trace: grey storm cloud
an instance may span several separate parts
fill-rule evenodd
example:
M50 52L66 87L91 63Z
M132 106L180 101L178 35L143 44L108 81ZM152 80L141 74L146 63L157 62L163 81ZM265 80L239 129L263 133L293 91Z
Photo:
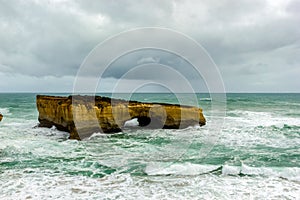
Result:
M110 64L106 69L102 77L111 77L120 78L123 76L136 68L140 68L148 64L150 65L147 67L154 66L168 66L177 71L177 72L190 79L201 79L200 75L194 67L187 61L183 58L170 52L162 50L156 49L143 49L141 50L134 51L127 54L123 55ZM168 79L169 78L173 78L161 72L153 70L153 71L150 75L149 73L145 74L140 73L135 76L127 76L131 79L150 79L154 80L160 78ZM92 73L97 73L98 67L102 65L99 63L92 68L90 68Z
M171 20L172 16L173 8L173 2L168 0L164 0L156 1L146 0L138 3L138 2L130 0L123 0L122 2L113 0L114 1L100 0L96 1L92 0L76 0L77 5L86 12L96 14L102 13L101 14L109 17L113 21L122 25L127 24L131 24L144 26L145 24L152 23L150 24L164 22L166 23Z
M122 31L139 27L165 27L179 31L192 37L204 47L218 66L223 77L226 87L230 91L299 91L300 83L294 79L295 74L300 74L300 2L296 0L244 0L240 1L226 0L204 0L200 1L192 0L183 1L175 0L152 1L148 0L138 2L130 0L119 1L65 0L56 0L42 1L30 0L26 1L16 0L7 1L0 0L0 78L5 76L5 81L17 81L17 76L24 77L35 77L36 81L41 81L50 77L56 77L62 81L65 76L70 82L70 77L74 77L84 59L95 46L107 38ZM176 56L157 52L144 51L124 57L114 63L106 72L105 77L110 78L118 78L133 66L145 62L150 62L164 64L183 69L189 66ZM193 73L185 73L187 77L193 79ZM13 89L18 87L17 82ZM92 70L90 75L95 74Z

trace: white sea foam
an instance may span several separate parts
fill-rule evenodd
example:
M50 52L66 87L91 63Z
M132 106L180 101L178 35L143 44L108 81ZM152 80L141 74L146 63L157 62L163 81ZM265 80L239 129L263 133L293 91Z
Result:
M41 128L31 128L37 124L37 117L29 119L25 116L10 112L9 108L0 111L7 116L0 124L0 182L1 188L0 199L165 199L299 199L300 193L300 172L299 167L257 167L256 162L263 166L265 162L260 156L264 156L277 159L277 153L273 151L272 147L288 157L288 162L278 159L283 166L298 166L297 154L300 144L299 129L292 126L300 126L299 118L283 115L278 115L272 112L235 110L230 111L221 132L215 133L208 128L214 116L208 117L207 126L199 127L190 127L179 130L145 130L125 131L119 136L111 137L104 134L96 133L87 141L66 140L68 134L55 129ZM206 157L215 161L220 157L225 158L231 153L235 158L219 165L195 164L191 160L196 160L202 158L198 154L203 143L215 145L216 150ZM186 153L186 157L190 162L174 162L182 153ZM91 177L100 172L106 174L103 178ZM193 143L197 144L187 153L187 148ZM246 160L249 165L241 164ZM106 172L113 168L117 171ZM37 111L33 109L32 116ZM91 173L86 175L82 172Z
M11 115L9 108L1 108L0 106L0 113L4 116Z
M209 165L202 165L189 163L177 164L154 163L148 164L145 169L145 173L149 175L198 175L208 173L219 168L221 166Z
M268 177L285 178L289 180L296 181L300 182L300 168L294 167L282 167L284 168L276 167L251 167L244 164L241 166L234 166L226 165L222 166L214 165L207 165L188 163L151 163L146 166L145 171L148 175L201 175L210 173L216 171L220 169L222 171L222 175L240 175L240 174L252 176L252 175L257 176Z
M219 136L218 142L227 146L234 146L235 148L239 148L242 146L248 148L259 145L270 146L268 147L284 148L295 147L300 145L300 137L297 137L296 133L293 133L292 130L285 129L286 126L300 126L300 118L274 115L273 113L269 112L245 111L238 110L234 111L228 111L229 116L226 117L222 132ZM295 139L291 140L289 132L294 135ZM236 116L230 116L230 114L234 114Z
M271 112L265 112L249 111L237 110L235 111L228 111L227 113L228 115L233 114L237 116L235 117L229 117L231 116L226 117L226 121L233 121L236 123L242 123L239 125L256 126L275 126L281 128L286 124L291 125L300 126L300 118L291 117L279 116Z
M252 167L244 164L241 166L236 166L224 165L222 168L222 174L225 175L238 175L240 174L252 176L251 175L257 176L270 177L284 178L289 180L296 181L300 183L300 168L296 167L282 167L284 168L276 167Z
M212 101L212 98L201 98L198 100L203 101Z
M139 126L139 123L137 118L134 118L125 122L124 127L135 127Z
M253 177L247 176L243 177L229 176L218 176L207 174L199 176L149 176L145 177L133 176L129 174L112 174L102 178L91 178L83 176L66 176L62 174L51 175L46 171L37 171L29 168L21 173L9 170L4 172L5 177L9 177L9 179L0 179L1 187L0 199L5 199L55 199L148 199L183 199L216 199L298 199L300 190L299 183L279 178L272 178Z
M97 132L93 132L95 133L91 133L93 134L87 138L84 138L84 140L92 140L96 138L101 137L105 138L109 137L109 135L105 133Z

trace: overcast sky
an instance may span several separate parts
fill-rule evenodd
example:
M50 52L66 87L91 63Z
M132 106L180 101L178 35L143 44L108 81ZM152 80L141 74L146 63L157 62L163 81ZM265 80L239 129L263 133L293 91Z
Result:
M162 27L172 29L183 33L193 38L205 48L220 70L227 92L300 92L300 0L294 0L189 0L159 0L155 1L151 0L140 1L130 0L115 1L117 0L96 1L84 0L49 0L45 1L33 0L22 1L14 0L0 0L0 92L67 92L72 91L74 79L79 68L84 59L95 46L107 38L126 30L141 27ZM109 85L120 77L120 68L127 68L135 63L180 63L176 57L165 54L162 59L157 53L145 51L138 55L133 54L116 62L115 67L108 71L104 79L104 87ZM186 74L187 78L193 78Z

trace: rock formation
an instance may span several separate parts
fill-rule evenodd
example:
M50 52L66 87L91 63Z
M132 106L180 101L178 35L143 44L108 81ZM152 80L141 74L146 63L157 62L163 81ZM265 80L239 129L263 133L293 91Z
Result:
M3 117L3 116L0 112L0 123L2 121Z
M77 96L62 97L38 95L36 101L37 107L39 114L39 127L50 127L55 126L58 130L65 131L70 133L70 139L78 139L90 136L92 133L97 132L111 133L120 132L125 122L136 117L140 127L153 128L159 128L172 129L185 128L189 126L199 124L200 126L205 125L206 121L200 108L195 107L172 104L147 103L134 101L128 101L97 96Z

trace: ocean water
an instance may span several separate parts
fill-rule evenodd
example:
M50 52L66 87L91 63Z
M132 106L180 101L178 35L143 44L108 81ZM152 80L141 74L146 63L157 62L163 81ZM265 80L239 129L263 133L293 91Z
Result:
M0 94L0 111L4 116L0 126L0 199L300 199L300 94L227 94L226 115L221 131L214 133L209 128L209 124L216 118L211 110L211 99L209 94L198 94L197 100L207 119L207 125L202 127L190 127L179 130L172 130L126 129L121 133L110 135L96 133L82 141L68 140L68 134L52 128L36 128L38 115L35 104L35 94ZM171 103L177 103L175 96L170 94L134 94L131 99L149 102L153 101ZM208 149L207 155L200 152L204 149Z

